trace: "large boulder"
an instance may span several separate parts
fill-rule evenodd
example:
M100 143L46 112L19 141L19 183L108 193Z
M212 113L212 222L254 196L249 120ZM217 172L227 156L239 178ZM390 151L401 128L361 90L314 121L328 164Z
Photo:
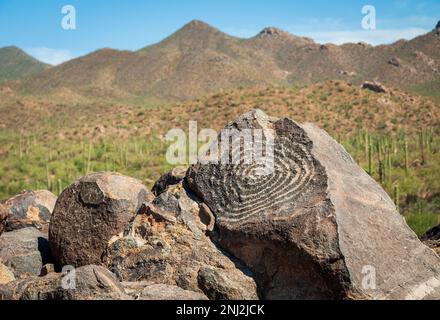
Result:
M213 239L224 249L247 265L253 271L262 299L417 299L440 298L440 259L434 252L422 244L397 211L393 202L383 189L363 170L355 162L343 147L322 130L311 124L301 125L287 118L281 119L270 117L258 109L243 115L225 127L244 133L261 129L265 132L266 147L270 143L273 148L273 170L268 170L271 166L263 162L242 162L235 164L209 163L198 163L188 170L185 182L205 203L212 211L216 219L216 232L212 234ZM239 150L242 159L244 153L252 152L252 144L243 144ZM231 156L231 148L221 149L221 134L218 143L222 156Z
M235 259L219 249L209 238L209 226L215 222L210 221L206 214L201 216L199 205L195 200L193 195L183 188L182 183L169 188L150 204L141 208L133 222L121 236L112 239L106 252L104 260L107 266L122 281L146 281L157 284L172 286L176 285L185 291L199 292L198 299L202 293L212 299L258 299L257 288L250 271L245 268ZM154 294L143 292L143 297L150 297ZM184 297L183 292L179 291L179 296Z
M0 287L0 294L3 294L3 300L130 300L132 299L125 291L122 285L111 272L100 266L91 265L78 268L70 273L50 273L43 277L31 277L24 279L10 282L5 286Z
M142 204L149 201L151 195L144 185L138 180L115 173L100 172L90 174L76 181L62 192L57 201L52 217L49 233L49 240L53 255L57 263L62 266L66 265L81 266L93 264L101 264L101 258L107 247L109 240L122 232L133 218Z
M7 266L13 272L16 277L23 277L27 275L40 275L41 271L43 265L51 261L51 256L48 241L46 236L38 230L34 228L25 228L9 232L5 232L0 238L0 262Z
M51 215L55 205L57 198L54 194L46 190L41 190L37 191L25 191L5 201L3 204L8 213L8 216L6 224L6 230L9 231L15 230L27 227L35 227L41 230L42 232L47 233Z

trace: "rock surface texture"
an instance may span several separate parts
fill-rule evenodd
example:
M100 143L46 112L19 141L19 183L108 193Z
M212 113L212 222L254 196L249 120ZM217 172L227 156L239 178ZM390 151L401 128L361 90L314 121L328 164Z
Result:
M133 218L142 204L149 201L151 195L144 185L138 180L113 173L100 172L87 175L74 183L62 192L56 204L51 221L49 235L50 246L56 262L60 265L67 265L80 266L92 264L100 264L102 256L111 238L121 233Z
M170 187L149 205L141 209L122 237L114 238L107 249L104 260L109 269L116 274L121 281L148 281L155 284L176 285L184 290L201 293L212 299L258 299L256 284L247 269L239 267L239 262L230 257L224 252L218 249L206 234L209 224L214 222L201 219L199 205L183 187L181 183ZM210 277L204 268L209 268L215 276Z
M57 198L54 194L46 190L40 190L38 191L25 191L5 201L3 204L8 213L8 217L6 223L6 230L9 231L15 230L31 226L36 228L47 234L51 215L55 205Z
M270 117L259 110L255 110L240 117L225 128L239 131L261 129L265 132L273 131L273 171L261 170L261 163L218 164L214 163L193 165L188 171L185 183L211 210L215 217L215 232L210 235L222 248L247 265L253 273L261 298L272 299L421 299L440 298L440 259L433 251L421 243L396 210L392 201L383 189L363 170L358 166L344 148L323 131L311 124L301 125L287 118L281 119ZM205 279L216 277L215 272L210 272L201 281L208 290L213 287ZM244 143L239 150L244 154L249 145ZM221 155L230 154L230 149L221 149Z
M59 273L51 273L43 277L31 277L11 282L4 286L0 286L0 293L5 300L130 300L132 299L125 291L122 285L111 272L100 266L91 265L81 267L76 269L74 277L68 278L68 275Z
M50 261L51 257L48 241L46 236L38 230L34 228L25 228L5 233L0 237L0 262L7 266L13 273L17 277L28 275L40 275L42 266Z

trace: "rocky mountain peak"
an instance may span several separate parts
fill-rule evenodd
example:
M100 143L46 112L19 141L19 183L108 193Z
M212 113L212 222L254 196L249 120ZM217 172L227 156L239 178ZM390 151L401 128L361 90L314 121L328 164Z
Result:
M258 36L263 37L278 37L287 36L291 36L289 33L278 28L272 27L265 27L258 35Z
M216 30L215 28L208 24L200 20L197 20L195 19L183 26L182 30L204 30L209 29Z

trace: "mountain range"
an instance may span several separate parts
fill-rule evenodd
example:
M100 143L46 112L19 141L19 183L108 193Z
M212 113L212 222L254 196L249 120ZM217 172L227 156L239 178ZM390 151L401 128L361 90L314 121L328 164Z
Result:
M190 99L210 93L238 87L246 87L271 84L307 84L328 79L339 79L359 84L367 80L377 80L391 86L428 93L440 87L440 28L410 40L401 40L389 45L372 46L365 43L350 43L341 45L319 44L308 38L298 37L273 27L266 28L252 38L243 39L230 36L203 22L194 20L164 40L136 51L123 51L106 48L52 67L39 62L15 48L0 48L0 81L21 79L6 85L16 91L34 95L74 94L89 97L125 98L136 97L145 97L172 101Z

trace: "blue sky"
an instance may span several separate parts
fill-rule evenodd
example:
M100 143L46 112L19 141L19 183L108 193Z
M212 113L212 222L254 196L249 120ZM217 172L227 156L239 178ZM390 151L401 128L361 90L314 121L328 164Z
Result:
M42 61L57 64L77 56L83 55L103 47L134 50L159 41L193 19L203 20L229 34L240 37L251 37L267 26L275 26L297 35L308 36L321 43L328 42L338 43L364 41L374 44L390 43L401 38L409 39L432 30L440 17L440 0L415 1L411 0L365 1L349 0L311 0L305 1L283 0L116 0L0 0L0 46L16 45ZM363 17L361 10L364 5L372 5L376 8L377 30L362 30L361 23ZM65 5L73 5L76 10L76 30L64 30L61 26L62 17L61 8Z

